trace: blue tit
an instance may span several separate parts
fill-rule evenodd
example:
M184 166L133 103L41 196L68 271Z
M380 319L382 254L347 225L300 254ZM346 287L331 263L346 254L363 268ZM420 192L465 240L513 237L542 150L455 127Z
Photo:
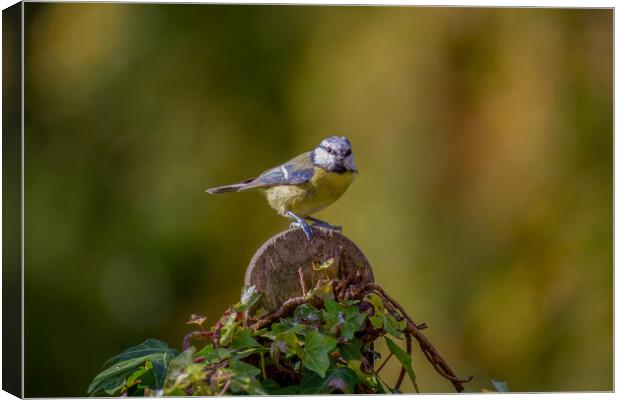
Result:
M350 142L346 137L332 136L325 139L313 150L302 154L280 165L265 171L257 177L235 184L208 189L207 192L211 194L231 192L238 192L256 189L264 194L270 206L281 215L290 218L295 221L292 225L301 227L309 241L312 237L312 231L306 220L310 221L318 226L334 229L342 229L310 216L332 204L342 196L349 186L358 172L355 164Z

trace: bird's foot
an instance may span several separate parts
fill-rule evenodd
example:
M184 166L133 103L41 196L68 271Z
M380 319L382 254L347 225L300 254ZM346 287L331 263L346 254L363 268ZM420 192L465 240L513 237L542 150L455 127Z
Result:
M309 242L310 241L311 241L313 236L312 229L310 225L303 219L290 212L288 212L289 217L290 217L296 221L292 222L289 227L291 229L301 228L303 231Z
M342 232L343 229L342 226L336 226L332 225L325 221L312 217L306 217L309 221L313 222L313 226L314 225L328 229L337 231Z

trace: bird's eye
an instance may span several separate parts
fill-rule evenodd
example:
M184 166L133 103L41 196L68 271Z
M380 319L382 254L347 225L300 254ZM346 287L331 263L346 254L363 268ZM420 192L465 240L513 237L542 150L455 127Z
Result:
M328 147L327 149L326 147L327 152L331 154L335 153L334 152L333 149L332 149Z

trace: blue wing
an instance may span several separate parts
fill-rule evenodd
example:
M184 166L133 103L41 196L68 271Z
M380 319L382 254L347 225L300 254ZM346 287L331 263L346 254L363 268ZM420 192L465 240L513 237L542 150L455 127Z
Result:
M275 167L264 172L259 176L244 185L239 191L257 188L286 185L294 185L303 183L309 181L313 175L314 167L311 158L311 151L296 157L279 166Z

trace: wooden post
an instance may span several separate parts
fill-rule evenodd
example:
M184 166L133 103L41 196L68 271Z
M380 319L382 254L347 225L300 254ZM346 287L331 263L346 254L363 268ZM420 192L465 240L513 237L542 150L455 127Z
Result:
M289 298L305 295L306 290L312 289L320 279L327 279L338 278L344 280L360 275L361 282L373 282L374 278L370 264L359 248L349 239L339 232L319 227L313 227L313 240L309 242L300 228L284 231L271 238L261 246L252 259L246 271L245 285L254 285L262 296L255 309L262 308L269 312L275 311Z

